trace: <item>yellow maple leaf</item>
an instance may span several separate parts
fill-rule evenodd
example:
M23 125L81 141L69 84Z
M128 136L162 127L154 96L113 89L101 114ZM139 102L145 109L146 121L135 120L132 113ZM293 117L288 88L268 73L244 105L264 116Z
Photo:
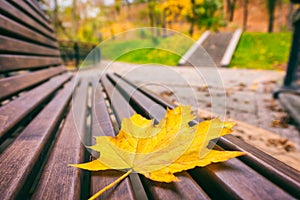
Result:
M204 121L193 126L188 125L195 117L191 113L191 108L188 106L179 106L172 110L167 110L165 117L158 124L154 125L152 120L145 119L141 115L135 114L131 117L122 121L121 129L116 137L106 136L96 137L96 144L88 148L101 153L100 157L96 160L87 163L70 165L83 169L94 171L111 169L122 170L127 170L127 173L111 184L93 196L92 200L133 172L139 173L152 180L162 182L167 182L178 181L178 178L173 174L179 172L197 167L202 167L212 163L221 162L244 154L243 152L231 151L224 151L212 150L207 147L210 140L227 134L231 133L231 129L234 124L230 122L223 122L218 119Z

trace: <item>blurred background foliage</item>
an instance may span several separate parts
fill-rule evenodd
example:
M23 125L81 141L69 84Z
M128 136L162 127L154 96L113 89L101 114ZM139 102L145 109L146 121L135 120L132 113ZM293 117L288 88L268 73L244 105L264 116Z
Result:
M59 38L84 41L89 42L98 42L110 37L112 37L118 33L134 28L148 26L153 27L168 28L188 33L192 36L195 31L199 33L199 30L213 28L216 30L222 23L222 5L219 0L193 0L189 1L159 0L151 0L145 1L141 0L135 1L91 0L54 0L50 1L44 0L42 3L44 8L50 15L54 24Z
M134 45L143 45L148 42L154 42L152 46L154 48L161 45L172 45L177 38L173 36L170 31L154 31L149 39L145 40L142 31L138 36L122 38L116 36L120 33L142 27L154 27L165 28L185 34L196 40L198 39L205 30L222 31L231 31L241 28L246 32L242 35L241 41L235 54L232 62L231 67L237 67L275 69L281 69L283 63L286 63L289 49L292 15L293 11L297 8L288 0L49 0L40 0L41 4L51 17L59 39L95 43L99 43L110 38L110 46L108 43L102 47L103 57L107 59L111 59L115 56L118 49ZM136 50L132 53L128 53L117 59L130 62L154 62L159 61L169 65L176 65L180 57L169 52L157 50L149 48L145 50ZM259 60L256 50L262 45L270 45L263 48L264 52L259 55ZM191 44L182 45L182 51L186 51ZM279 32L283 34L269 34L266 32ZM263 62L252 63L256 60Z

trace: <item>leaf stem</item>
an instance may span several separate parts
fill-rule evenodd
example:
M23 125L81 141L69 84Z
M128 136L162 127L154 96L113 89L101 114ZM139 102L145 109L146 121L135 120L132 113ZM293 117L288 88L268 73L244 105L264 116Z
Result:
M95 194L91 197L90 196L89 200L93 200L100 196L102 194L106 191L114 186L120 182L128 176L133 170L131 169L128 171L123 175L113 182L102 189Z

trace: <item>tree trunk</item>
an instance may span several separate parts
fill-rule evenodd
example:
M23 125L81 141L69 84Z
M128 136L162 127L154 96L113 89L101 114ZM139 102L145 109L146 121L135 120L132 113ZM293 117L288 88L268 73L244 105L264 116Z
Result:
M269 17L268 30L269 33L273 32L274 20L274 16L272 15L270 16Z
M276 0L268 0L267 4L268 8L269 19L268 22L268 32L273 32L274 20L274 14L276 2Z
M194 23L195 25L194 20L192 20L190 25L189 34L192 38L194 31Z
M234 18L234 12L235 8L236 0L228 0L229 4L230 2L229 7L230 7L229 12L229 21L232 22Z
M243 16L244 14L243 19L243 30L246 31L247 30L247 26L248 12L248 3L249 1L248 0L244 0L244 11Z
M73 36L73 40L77 40L77 38L79 27L79 22L77 10L77 0L73 0L73 9L72 7L73 11L72 9L73 25L74 29Z
M195 0L191 0L192 9L193 17L192 15L190 23L192 23L190 25L189 34L192 38L194 32L195 18L196 15L195 10Z
M163 10L162 23L163 33L163 37L167 36L166 21L166 15L165 10Z
M127 20L131 21L132 17L131 16L131 4L129 0L125 0L126 5L126 9L127 11L126 10Z
M289 31L293 30L293 22L291 21L293 21L292 17L293 19L294 5L291 1L290 3L289 10L287 17L287 31Z
M277 0L278 4L278 22L279 30L282 31L283 31L283 30L284 26L283 28L284 23L283 20L284 22L283 8L283 4L282 0Z
M58 4L57 0L54 0L54 4L53 17L53 21L55 30L58 31L59 26L58 15Z
M150 27L154 27L154 2L153 0L149 0L148 3L148 14L150 23Z

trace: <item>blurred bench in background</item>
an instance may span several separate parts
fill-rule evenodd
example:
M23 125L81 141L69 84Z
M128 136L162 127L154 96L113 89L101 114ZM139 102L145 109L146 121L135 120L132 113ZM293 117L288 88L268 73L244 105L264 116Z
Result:
M81 42L66 40L60 40L58 41L59 45L59 49L61 54L61 57L65 66L79 68L81 63L84 62L86 66L93 66L97 65L100 61L101 59L101 55L100 48L96 48L96 44L91 43ZM92 54L88 57L89 53L93 50L94 50Z
M279 99L280 102L284 108L288 113L295 123L300 132L300 9L298 9L295 17L293 38L291 48L289 59L283 85L282 87L273 93L275 99ZM300 3L300 0L292 0L293 3Z

